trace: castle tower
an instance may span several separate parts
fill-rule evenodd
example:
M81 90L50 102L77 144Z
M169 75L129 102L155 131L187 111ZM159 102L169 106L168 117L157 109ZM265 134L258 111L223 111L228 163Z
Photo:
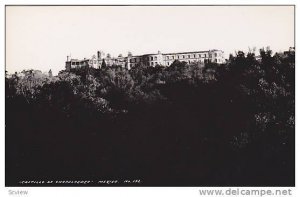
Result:
M101 67L102 61L101 59L102 55L101 51L97 51L97 66L100 70Z
M97 57L99 61L101 58L101 52L99 51L97 51Z

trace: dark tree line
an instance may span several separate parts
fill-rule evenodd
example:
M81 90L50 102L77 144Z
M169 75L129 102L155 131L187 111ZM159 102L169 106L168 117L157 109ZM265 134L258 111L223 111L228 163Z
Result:
M295 184L295 58L293 53L274 54L269 50L260 50L260 61L250 52L246 54L241 51L230 57L227 63L221 65L210 63L203 65L175 61L170 67L138 65L130 70L118 66L106 67L101 69L83 68L70 72L62 71L56 76L46 75L34 70L28 70L6 77L6 185L18 185L19 180L60 179L88 179L92 180L122 178L142 179L142 186L231 186L235 185L244 186L291 186Z

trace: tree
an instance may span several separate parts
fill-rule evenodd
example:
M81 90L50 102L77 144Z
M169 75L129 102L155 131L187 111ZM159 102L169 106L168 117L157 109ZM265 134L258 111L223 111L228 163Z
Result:
M106 68L107 67L106 64L105 59L102 60L101 68Z
M52 70L50 69L48 73L48 74L50 78L54 75L52 75Z

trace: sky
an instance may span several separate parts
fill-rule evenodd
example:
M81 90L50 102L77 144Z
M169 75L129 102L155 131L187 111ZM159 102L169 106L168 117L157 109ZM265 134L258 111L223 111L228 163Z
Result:
M252 47L260 48L269 46L274 51L283 51L294 45L294 6L288 6L6 6L6 70L10 73L19 72L25 69L37 69L47 73L51 68L54 75L65 68L65 62L68 55L76 59L90 58L99 50L114 56L121 54L125 57L129 51L136 55L161 51L162 53L219 49L224 51L226 59L229 54L239 50L248 51Z

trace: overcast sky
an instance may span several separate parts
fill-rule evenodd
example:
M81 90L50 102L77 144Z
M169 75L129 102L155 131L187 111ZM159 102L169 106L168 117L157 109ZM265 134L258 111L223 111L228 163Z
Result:
M125 57L130 50L134 55L149 53L155 53L159 50L163 53L173 52L218 49L224 50L226 56L237 50L248 50L248 47L262 47L270 46L273 51L283 51L294 45L294 7L290 6L185 6L101 6L94 7L86 6L70 7L66 6L6 6L6 70L10 73L30 68L45 71L52 69L54 74L64 69L67 55L71 54L72 58L90 58L98 49L117 57L121 52Z

